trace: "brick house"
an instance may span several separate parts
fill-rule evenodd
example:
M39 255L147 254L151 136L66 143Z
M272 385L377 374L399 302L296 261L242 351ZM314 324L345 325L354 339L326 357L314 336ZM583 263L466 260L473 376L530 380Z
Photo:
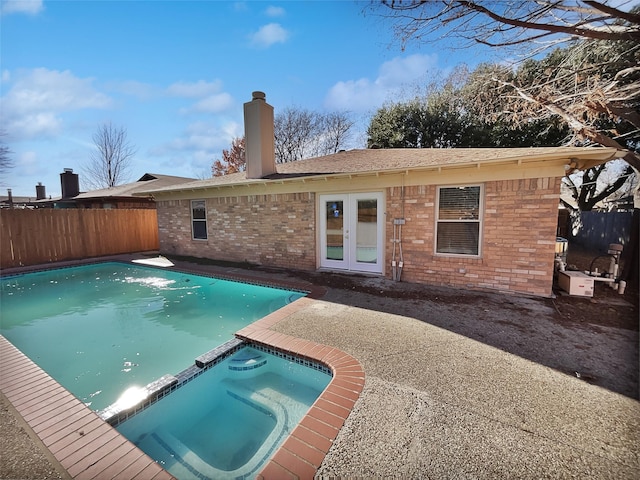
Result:
M321 269L382 275L395 280L546 296L552 295L555 246L561 178L571 170L587 168L622 156L622 152L609 148L425 149L370 149L343 151L332 155L284 164L275 164L273 125L273 110L261 92L254 92L253 100L245 104L245 128L247 171L146 192L154 196L157 206L160 248L163 253L307 270Z

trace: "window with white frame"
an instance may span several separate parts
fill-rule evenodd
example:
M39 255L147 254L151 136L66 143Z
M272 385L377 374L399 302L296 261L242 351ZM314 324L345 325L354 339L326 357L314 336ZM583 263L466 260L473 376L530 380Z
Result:
M482 196L483 190L481 184L472 186L446 187L438 187L437 219L436 226L436 253L440 254L480 256L480 237L482 217Z
M192 239L207 239L206 203L205 200L191 200Z

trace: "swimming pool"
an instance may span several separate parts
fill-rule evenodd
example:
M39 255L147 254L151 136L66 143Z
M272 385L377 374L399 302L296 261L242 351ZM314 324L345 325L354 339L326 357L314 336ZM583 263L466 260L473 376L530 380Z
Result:
M117 429L174 476L181 480L198 479L253 478L298 423L331 380L329 368L263 346L238 344L230 347L229 354L210 368L185 379L168 394L117 425Z
M166 270L115 262L108 262L6 277L0 280L0 333L78 398L95 410L101 410L113 403L132 386L143 386L166 374L177 373L193 363L194 358L233 337L234 332L301 297L304 293Z

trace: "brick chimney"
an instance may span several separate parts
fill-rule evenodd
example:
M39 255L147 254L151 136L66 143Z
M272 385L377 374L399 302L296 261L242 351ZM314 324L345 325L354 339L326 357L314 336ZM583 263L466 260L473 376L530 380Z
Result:
M244 104L245 139L246 157L246 179L258 179L276 173L275 158L274 113L273 107L266 102L265 92L255 91L252 95L252 101Z
M76 197L79 193L79 178L78 174L74 174L72 168L64 168L64 172L60 174L62 195L62 199L66 199Z
M46 190L44 185L40 182L36 185L36 200L41 200L46 199Z

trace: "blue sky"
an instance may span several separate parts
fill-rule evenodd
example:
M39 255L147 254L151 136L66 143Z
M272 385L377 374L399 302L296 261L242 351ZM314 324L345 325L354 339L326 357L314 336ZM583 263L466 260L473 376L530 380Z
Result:
M477 52L457 52L429 45L411 45L403 52L388 22L372 14L363 15L364 4L351 1L261 1L227 2L210 0L192 1L126 1L2 0L0 59L1 128L7 133L2 139L12 151L15 166L2 180L2 196L9 187L15 196L35 196L35 186L42 181L49 196L60 196L60 172L69 167L81 177L93 146L92 136L100 125L107 123L126 128L129 140L137 149L128 180L135 181L146 172L200 178L210 175L211 162L222 157L222 150L230 147L232 139L243 135L242 103L251 100L251 91L262 90L275 111L293 106L320 112L348 111L358 123L350 148L364 148L364 130L372 114L387 101L414 95L416 87L464 62L473 67L478 61Z

